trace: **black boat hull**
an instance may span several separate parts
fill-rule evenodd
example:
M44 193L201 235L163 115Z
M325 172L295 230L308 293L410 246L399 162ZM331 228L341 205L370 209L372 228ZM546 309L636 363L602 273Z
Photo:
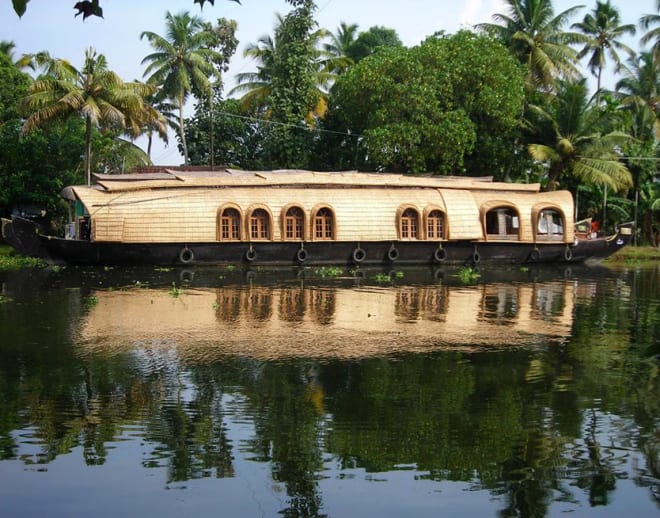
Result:
M16 217L11 221L3 220L3 238L21 254L41 258L54 264L103 265L155 265L168 266L177 265L246 264L279 266L294 265L370 265L430 265L435 264L472 265L483 263L509 264L582 262L591 259L602 260L628 244L632 236L632 224L622 225L613 236L579 240L569 245L560 242L524 243L515 241L497 242L451 241L442 243L423 241L325 242L294 243L290 242L220 243L216 242L198 243L133 243L97 242L48 236L40 233L32 221Z

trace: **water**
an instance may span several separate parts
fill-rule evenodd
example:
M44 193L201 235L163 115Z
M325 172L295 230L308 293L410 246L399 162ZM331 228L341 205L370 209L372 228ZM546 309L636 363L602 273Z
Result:
M455 271L352 272L341 278L322 277L323 271L245 272L231 269L193 270L68 269L60 272L22 272L0 275L0 514L4 516L180 516L196 514L231 516L530 516L657 516L660 504L660 270L656 267L576 267L482 272L479 281L463 285Z

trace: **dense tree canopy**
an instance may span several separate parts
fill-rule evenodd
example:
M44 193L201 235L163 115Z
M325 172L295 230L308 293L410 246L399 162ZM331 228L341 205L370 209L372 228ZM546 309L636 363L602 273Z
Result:
M333 88L327 129L361 137L346 137L344 145L349 154L359 155L355 167L410 172L430 171L445 174L493 174L497 168L503 173L504 157L489 157L489 170L467 171L468 164L478 169L481 161L477 157L481 148L496 149L491 139L510 135L516 126L523 100L523 81L522 72L504 48L489 38L463 31L453 36L439 35L414 48L388 47L363 60L341 77ZM356 153L355 146L359 143L360 151Z
M21 99L26 95L30 82L30 77L26 74L20 71L14 64L8 54L0 52L0 126L6 121L18 117L17 109Z

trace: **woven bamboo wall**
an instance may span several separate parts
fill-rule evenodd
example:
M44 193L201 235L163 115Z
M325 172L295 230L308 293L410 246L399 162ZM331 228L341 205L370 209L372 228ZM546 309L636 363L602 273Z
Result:
M273 240L281 240L280 216L283 208L295 203L303 209L307 217L306 228L311 229L310 217L313 209L323 206L331 208L335 215L337 239L355 241L396 240L398 236L396 220L397 209L403 204L414 208L421 214L428 205L445 207L438 191L431 189L403 189L394 191L381 189L319 189L312 190L296 188L286 189L270 188L266 189L232 188L226 189L192 190L184 189L173 191L127 192L108 206L102 202L103 194L96 190L89 196L79 191L79 195L88 207L93 221L93 237L95 241L154 242L207 242L216 240L217 209L227 204L237 205L244 215L250 207L267 207L273 215Z
M421 214L432 206L446 211L449 240L479 240L483 238L482 221L483 206L501 202L514 206L521 216L520 236L522 241L533 241L532 214L542 201L561 209L567 217L565 241L573 241L572 211L574 206L569 192L538 193L538 185L502 184L480 180L349 173L258 173L240 172L240 174L181 174L165 180L161 175L151 180L123 180L119 177L99 182L101 187L73 187L75 194L86 206L92 218L92 238L97 241L114 241L152 243L159 242L212 242L217 240L217 212L224 206L231 204L239 209L244 217L243 226L247 223L246 215L251 208L262 207L272 214L272 240L283 240L280 223L283 209L296 203L306 214L306 241L311 239L312 213L321 206L328 206L335 214L336 240L361 242L398 239L397 215L403 206L414 208Z

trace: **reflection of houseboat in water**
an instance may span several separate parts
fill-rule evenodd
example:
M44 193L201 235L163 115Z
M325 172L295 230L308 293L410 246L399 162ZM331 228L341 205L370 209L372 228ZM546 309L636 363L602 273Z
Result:
M158 172L122 175L95 175L96 185L68 187L62 193L71 203L71 220L66 237L40 235L35 224L21 217L3 221L3 237L22 253L75 264L181 264L246 263L259 265L362 264L475 264L480 262L515 263L571 262L608 257L631 240L632 225L622 225L614 235L598 237L575 227L573 199L569 191L541 192L538 184L499 183L487 178L371 174L354 172L324 173L305 171L250 172L227 169L220 171L186 171L163 169Z
M174 347L183 358L201 361L231 355L268 359L295 357L332 358L355 358L450 348L537 345L561 341L570 336L573 319L574 284L569 282L549 282L537 284L496 284L467 287L436 286L383 288L277 287L235 287L188 289L180 297L173 297L167 290L143 289L138 290L97 292L98 304L91 308L81 327L81 340L86 348L99 348L111 353L141 347Z

